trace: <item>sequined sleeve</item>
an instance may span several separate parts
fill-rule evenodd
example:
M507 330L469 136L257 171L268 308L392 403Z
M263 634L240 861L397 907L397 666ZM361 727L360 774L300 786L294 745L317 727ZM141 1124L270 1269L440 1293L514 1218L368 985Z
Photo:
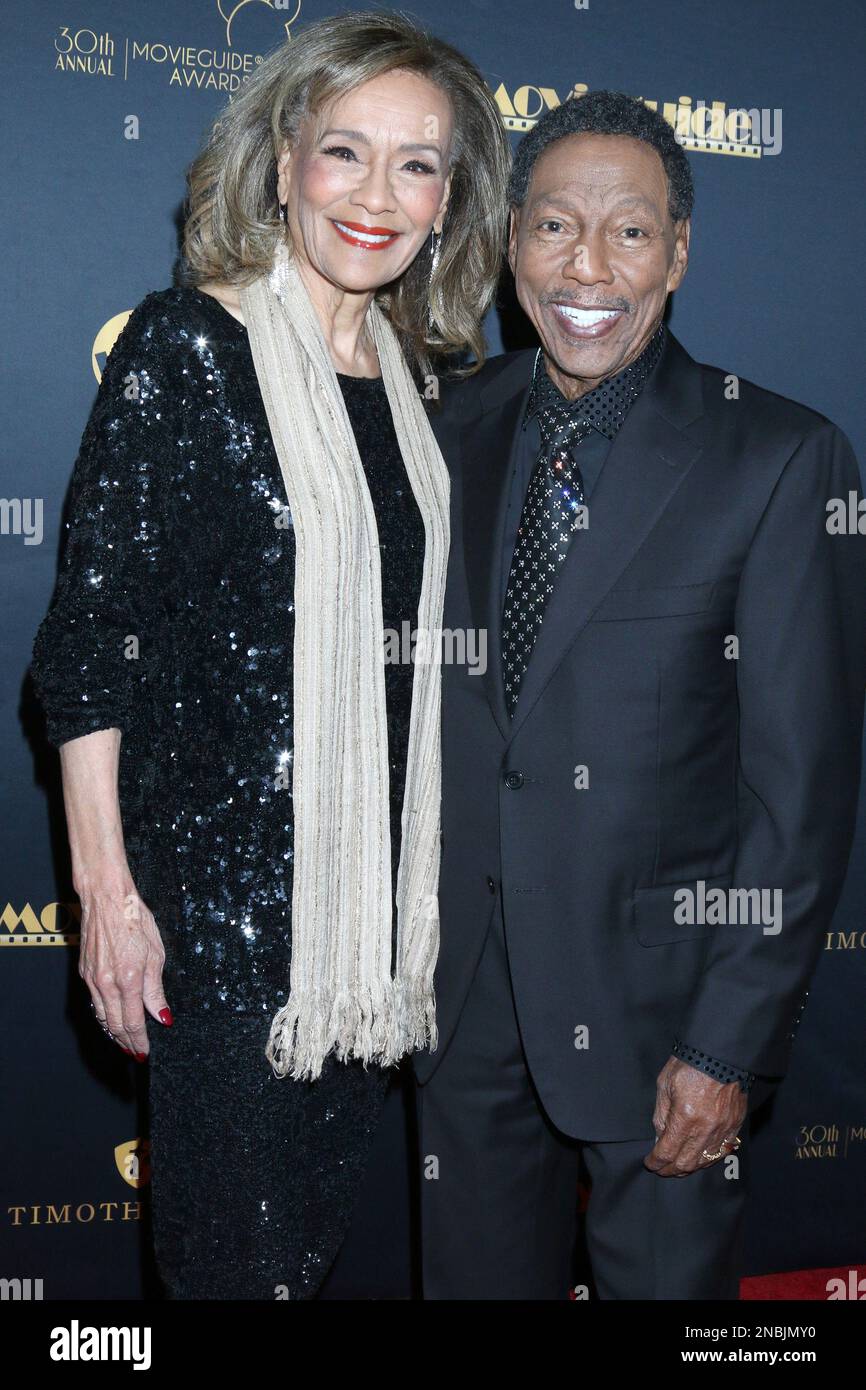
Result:
M107 358L98 392L85 427L73 471L62 558L56 589L34 641L32 671L34 683L45 713L47 738L55 746L103 728L127 729L147 695L148 663L154 659L159 618L160 467L168 455L174 410L170 398L167 349L148 295L133 311Z

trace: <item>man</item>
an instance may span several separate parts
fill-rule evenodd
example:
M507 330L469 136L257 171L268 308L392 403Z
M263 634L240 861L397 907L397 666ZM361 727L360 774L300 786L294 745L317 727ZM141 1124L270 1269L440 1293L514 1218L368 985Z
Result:
M598 91L549 112L519 146L513 172L509 256L519 300L540 338L540 349L501 356L449 394L436 428L454 477L447 627L488 629L486 677L463 667L444 667L441 949L437 972L439 1049L418 1057L426 1298L552 1299L568 1297L580 1153L591 1181L586 1232L598 1296L609 1299L736 1299L748 1157L747 1115L785 1072L792 1035L845 874L857 799L866 644L866 539L828 530L828 504L860 488L856 463L844 434L817 412L693 360L662 322L667 300L686 274L693 190L687 158L666 121L633 98Z

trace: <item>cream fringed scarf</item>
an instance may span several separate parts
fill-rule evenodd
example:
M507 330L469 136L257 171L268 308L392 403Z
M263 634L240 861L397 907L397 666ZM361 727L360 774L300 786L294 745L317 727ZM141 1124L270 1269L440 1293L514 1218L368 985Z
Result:
M415 662L397 894L398 929L395 978L391 976L392 890L381 573L375 514L339 385L312 303L289 253L280 248L272 272L239 291L254 362L286 491L296 541L294 667L294 861L290 995L273 1019L266 1054L277 1076L315 1079L328 1053L391 1066L406 1052L437 1043L433 977L439 942L437 896L440 850L440 659ZM395 335L374 301L367 312L404 463L424 523L426 542L417 627L431 638L440 632L449 541L449 477Z

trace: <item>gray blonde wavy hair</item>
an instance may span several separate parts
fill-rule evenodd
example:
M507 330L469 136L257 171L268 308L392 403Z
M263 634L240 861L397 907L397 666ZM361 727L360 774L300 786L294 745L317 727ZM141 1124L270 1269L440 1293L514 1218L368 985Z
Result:
M437 85L449 99L454 117L450 170L452 179L437 265L431 279L432 251L429 239L400 279L378 291L376 298L395 329L411 365L425 372L433 359L468 352L477 360L458 374L470 374L482 366L486 353L481 321L493 300L504 251L510 151L498 108L478 69L453 47L426 32L406 16L394 12L370 11L322 19L280 46L264 60L217 119L204 146L188 170L187 214L184 227L181 282L195 287L212 280L243 286L270 269L276 241L288 231L279 219L276 189L278 150L296 140L302 122L345 93L382 74L396 69L413 71Z

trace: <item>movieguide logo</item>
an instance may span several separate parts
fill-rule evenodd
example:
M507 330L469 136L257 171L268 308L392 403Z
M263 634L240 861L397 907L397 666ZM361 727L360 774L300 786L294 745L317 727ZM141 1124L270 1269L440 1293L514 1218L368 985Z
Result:
M118 1361L131 1362L134 1370L148 1370L151 1365L151 1327L112 1327L80 1326L78 1319L73 1319L68 1327L56 1326L51 1330L49 1354L52 1360L69 1362L82 1361Z

